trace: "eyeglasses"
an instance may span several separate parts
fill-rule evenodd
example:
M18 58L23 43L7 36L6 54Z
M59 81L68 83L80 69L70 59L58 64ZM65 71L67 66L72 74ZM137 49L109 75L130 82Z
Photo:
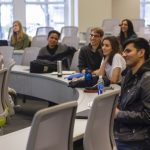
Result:
M90 37L99 38L100 36L101 35L91 34L90 33Z

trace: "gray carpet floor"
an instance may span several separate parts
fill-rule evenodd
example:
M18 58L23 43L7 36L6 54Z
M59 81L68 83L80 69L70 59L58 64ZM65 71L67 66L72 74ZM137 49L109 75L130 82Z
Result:
M15 107L15 115L14 115L9 118L8 119L7 123L4 127L3 135L4 134L8 134L8 133L16 131L22 129L31 125L32 119L35 113L36 112L41 109L44 108L48 107L49 103L45 101L35 100L30 100L32 99L28 100L28 98L25 103L23 102L21 98L17 98L18 105L19 106Z

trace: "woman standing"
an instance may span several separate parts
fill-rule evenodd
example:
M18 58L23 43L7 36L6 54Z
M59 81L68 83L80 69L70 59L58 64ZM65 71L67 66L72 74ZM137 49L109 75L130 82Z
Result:
M137 36L134 30L134 28L132 23L129 19L126 19L122 20L122 21L120 25L120 29L119 40L122 47L123 45L124 44L126 40L133 38L136 38Z
M99 70L95 72L96 75L101 76L106 76L110 82L111 83L119 83L121 79L121 73L126 67L126 63L123 57L121 56L119 48L119 43L117 38L113 36L108 36L110 37L105 37L102 42L102 48L103 54L104 56L101 64Z
M13 33L11 37L11 46L13 46L15 50L24 49L29 46L30 41L28 36L27 34L23 32L23 28L21 22L19 21L14 21L13 24Z

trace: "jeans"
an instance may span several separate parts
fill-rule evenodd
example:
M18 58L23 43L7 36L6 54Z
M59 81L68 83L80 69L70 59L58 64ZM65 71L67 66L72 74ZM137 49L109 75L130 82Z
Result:
M150 138L149 140L139 141L126 142L116 141L117 149L120 150L150 150Z

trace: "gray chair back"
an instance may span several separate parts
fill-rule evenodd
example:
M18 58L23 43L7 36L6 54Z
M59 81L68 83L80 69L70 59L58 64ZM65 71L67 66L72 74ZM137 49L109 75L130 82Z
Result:
M54 28L52 27L38 27L36 31L36 36L40 35L44 35L48 36L49 31L54 30Z
M3 133L3 128L1 128L2 127L6 124L6 118L8 115L8 109L6 109L4 105L2 96L4 91L3 88L4 90L4 83L7 71L6 67L5 69L1 69L0 72L0 114L1 120L0 124L0 135L4 134Z
M39 36L34 36L31 42L31 47L40 47L40 48L44 47L48 44L47 37L46 35L37 35Z
M30 66L30 62L34 60L36 60L37 57L40 50L40 48L38 47L28 47L24 49L24 51L21 65L28 66Z
M61 28L61 35L60 39L62 42L62 39L66 36L71 36L75 37L73 36L77 37L78 33L78 27L74 26L65 26Z
M114 27L117 26L119 26L120 21L117 19L104 19L102 23L102 28L104 31L104 35L111 35Z
M145 27L145 20L143 19L133 19L130 21L132 21L134 29L134 30L138 35L138 31L139 32L141 27Z
M85 36L86 44L87 46L90 42L90 39L91 29L94 27L91 26L87 28Z
M101 95L95 98L92 106L90 114L88 120L84 137L84 150L113 150L114 147L116 147L115 144L113 136L113 127L114 113L114 109L116 105L116 96L118 95L119 91L114 90L112 93Z
M142 37L149 41L150 43L150 27L140 27L140 29L138 33L138 37Z
M70 46L71 46L77 49L79 48L79 38L76 36L66 36L62 39L62 43L67 45Z
M78 63L79 57L80 49L75 52L73 57L72 60L70 68L70 70L79 72Z
M10 46L0 46L0 51L2 54L4 58L4 65L6 65L6 67L13 58L13 54L14 48Z
M28 141L26 150L72 150L73 148L72 141L73 143L73 130L75 118L76 110L77 106L77 102L75 101L71 101L73 102L69 102L61 104L41 110L35 114L34 119L33 119L30 133Z
M2 95L3 107L6 109L8 109L9 116L13 115L15 113L14 108L14 104L9 95L8 90L9 79L12 67L15 65L15 61L13 60L9 62L10 63L6 65L8 66L4 66L7 68L7 72L4 80L3 89Z

